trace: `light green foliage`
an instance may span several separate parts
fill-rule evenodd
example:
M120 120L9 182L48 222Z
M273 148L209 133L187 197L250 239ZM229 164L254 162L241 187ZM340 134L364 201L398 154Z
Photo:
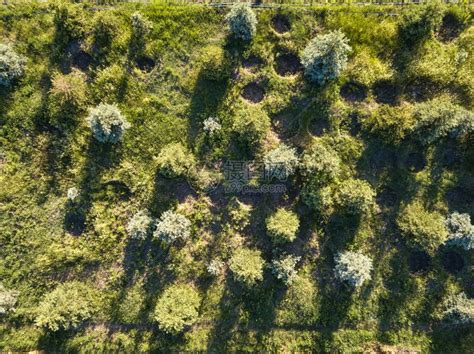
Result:
M348 40L342 32L338 31L333 31L327 34L318 35L312 40L309 43L304 50L302 56L302 63L305 69L305 74L310 81L320 85L333 79L337 78L346 67L348 59L348 55L351 50Z
M91 109L88 118L89 124L94 137L100 142L105 143L116 143L121 140L126 129L127 129L131 126L121 113L119 109L116 105L105 104L101 104L96 107Z
M51 331L66 330L75 328L83 322L92 318L97 310L97 296L94 289L81 282L75 281L59 284L52 292L45 295L36 310L36 316L35 323L37 326L44 327Z
M408 243L414 246L420 247L428 251L434 251L447 239L447 232L444 223L444 219L440 213L427 211L420 202L415 201L405 206L397 218L397 223L403 235L406 239Z
M74 118L75 113L84 109L87 101L87 94L86 75L74 68L70 74L64 75L58 72L54 73L52 77L52 83L51 88L49 91L49 109L51 114L56 122L65 124L67 122L62 122L63 117Z
M143 53L145 49L146 45L147 39L153 27L152 23L139 12L134 12L131 17L132 33L130 44L130 49L132 56L137 56Z
M17 79L23 75L26 60L21 56L16 53L11 46L6 44L0 43L0 86L8 87Z
M339 190L337 194L337 203L344 208L347 213L354 214L363 213L368 212L374 203L375 192L374 191L368 182L360 179L349 179L342 182Z
M9 290L4 287L0 282L0 316L6 314L11 311L15 311L15 305L16 305L19 294L17 291Z
M445 302L445 309L443 313L443 320L449 323L456 325L466 325L474 323L474 299L468 299L465 293L459 293L459 294L448 297Z
M447 242L448 244L456 246L461 247L467 251L474 249L474 227L471 223L470 214L461 214L457 212L454 212L447 217L445 221L445 225L448 231L449 235Z
M145 298L145 293L141 286L141 284L137 283L131 287L127 289L127 290L123 299L120 299L120 303L118 305L118 311L120 319L124 323L128 324L132 324L136 323L140 321L140 312L144 304Z
M340 172L341 161L336 151L329 146L318 140L313 143L305 152L303 155L301 163L301 167L303 174L309 178L313 179L320 184L325 184L336 179Z
M297 257L292 255L289 255L272 261L272 272L276 278L280 280L286 285L290 285L296 280L297 276L296 264L300 261L301 257Z
M258 149L263 142L270 128L270 119L266 113L260 107L256 106L243 104L243 106L235 112L233 123L233 130L238 134L239 140L241 143L247 146L254 151Z
M139 335L133 331L124 332L117 330L111 331L104 326L99 326L101 327L88 328L80 332L66 343L65 352L105 353L128 353L136 351L136 342Z
M171 286L165 290L158 300L155 308L154 317L157 322L160 329L165 332L171 334L177 334L183 331L187 326L191 326L198 318L198 310L201 301L199 293L190 285L178 284Z
M240 202L236 197L229 202L228 208L228 212L230 219L231 224L233 228L239 231L243 231L250 223L250 218L252 210L252 206Z
M241 248L236 250L231 258L229 263L229 267L233 274L234 279L248 286L253 286L259 281L263 280L263 274L264 260L262 259L260 251L245 248Z
M236 3L231 9L229 13L226 16L226 20L228 23L231 34L236 38L241 39L245 41L250 41L253 37L255 35L257 23L257 18L255 14L248 3Z
M392 75L392 71L390 67L376 56L370 52L369 48L365 47L358 52L350 63L348 69L348 74L351 81L370 88L376 81L389 79Z
M91 91L95 99L95 102L104 102L111 103L115 102L124 82L124 69L119 65L113 64L97 72L95 80L92 84Z
M163 213L157 223L156 228L153 234L155 238L160 240L166 243L170 244L178 240L186 240L190 235L191 221L183 215L180 214L171 210L168 210Z
M279 146L272 150L267 153L264 158L265 172L271 176L283 180L294 174L298 165L298 157L295 148L291 148L284 144L280 144Z
M228 78L230 74L231 65L231 61L228 57L224 49L218 46L214 45L210 45L203 48L203 53L201 57L202 67L203 72L206 78L210 80L224 80Z
M147 237L151 231L153 224L153 219L149 216L147 211L141 210L136 213L133 216L130 220L127 225L127 232L130 238L139 240L143 240L147 238Z
M436 99L419 104L415 107L414 114L416 122L414 128L414 134L421 143L428 145L433 143L442 138L451 137L455 138L464 136L474 131L474 113L452 103L445 99Z
M183 176L187 175L189 170L195 165L195 159L193 155L180 143L172 143L165 146L160 152L156 160L159 167L160 173L167 177L172 178Z
M335 259L336 264L335 269L335 273L338 279L349 284L354 287L359 287L365 282L371 279L372 264L372 260L368 257L363 254L349 251L347 251L338 254Z
M267 218L266 222L267 232L272 239L273 242L277 243L285 243L293 241L296 237L297 232L299 228L300 223L298 217L293 211L287 210L283 208L279 208L274 214Z
M321 187L318 182L310 182L303 187L302 194L302 198L305 204L317 211L324 214L329 212L332 208L334 204L334 191L332 186L325 186Z

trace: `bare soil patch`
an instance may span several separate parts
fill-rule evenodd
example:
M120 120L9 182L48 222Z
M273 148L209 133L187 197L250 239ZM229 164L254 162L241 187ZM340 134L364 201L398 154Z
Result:
M242 97L247 100L253 103L258 103L262 101L264 99L265 93L264 89L257 83L255 82L251 82L244 87L242 91Z
M419 152L411 152L407 157L406 162L406 166L409 171L414 172L418 172L424 169L426 165L426 160L425 155Z
M416 274L421 274L426 272L431 269L432 263L431 258L426 252L417 250L419 251L414 251L409 255L408 260L408 264L410 272Z
M81 49L78 53L73 56L72 61L72 65L82 71L87 71L93 63L93 57L88 53L82 50Z
M288 16L281 14L276 14L272 19L272 24L275 31L282 34L287 32L291 30L291 24L289 19Z
M79 236L85 231L86 225L86 216L80 211L76 210L72 210L72 211L67 212L64 220L64 227L67 232L75 236Z
M383 104L396 105L399 101L399 88L391 82L387 80L380 80L374 84L373 89L374 94L376 102Z
M139 69L144 72L151 72L155 66L156 65L155 60L150 57L146 56L141 56L136 59L136 64Z
M446 271L452 274L455 274L460 272L464 267L465 263L463 257L458 253L454 251L447 251L443 253L441 258L442 264Z
M242 66L246 69L253 70L263 65L265 62L261 57L252 54L247 58L243 59L242 64Z
M286 54L281 54L276 57L275 64L275 71L281 76L291 76L296 74L302 70L302 65L299 58L296 54L290 53L284 53Z
M346 101L351 102L360 102L365 100L367 96L367 88L364 86L353 82L349 82L345 84L340 88L340 94Z

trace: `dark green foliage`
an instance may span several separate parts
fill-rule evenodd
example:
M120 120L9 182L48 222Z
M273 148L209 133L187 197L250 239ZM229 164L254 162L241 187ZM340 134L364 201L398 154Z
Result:
M417 10L408 11L401 22L400 22L398 30L400 38L405 45L409 47L413 47L418 45L433 36L440 26L442 18L442 11L440 7L436 6L431 6L427 7L424 7Z
M64 50L71 41L81 39L87 31L87 22L86 17L80 4L69 3L64 1L60 1L52 5L54 12L55 38L55 45L57 46L57 50Z
M119 28L117 23L118 19L110 13L106 12L98 12L94 19L92 34L94 43L103 53L109 50L112 44L114 38Z

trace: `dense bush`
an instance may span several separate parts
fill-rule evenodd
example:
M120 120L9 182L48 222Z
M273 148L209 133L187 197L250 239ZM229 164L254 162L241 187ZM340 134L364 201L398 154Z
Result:
M228 205L228 213L230 220L231 226L235 229L239 231L243 231L250 223L250 218L252 210L252 206L241 202L237 198L233 198Z
M401 231L403 236L407 239L408 243L416 247L420 247L428 251L434 251L446 240L447 232L444 223L444 219L440 213L427 211L419 202L412 202L404 207L397 218L397 223Z
M120 303L118 305L118 311L120 320L124 323L128 324L132 324L136 323L140 321L140 313L144 304L145 298L145 292L140 283L138 283L129 288L128 288L124 297L120 299Z
M239 248L241 249L236 250L230 260L229 267L233 274L234 279L248 286L252 286L263 279L263 274L264 260L262 259L260 251L243 248Z
M311 181L304 185L302 192L302 199L305 204L322 214L329 214L334 204L335 194L332 186L329 185L321 187L321 185L316 181Z
M293 241L296 237L297 232L299 228L299 220L297 214L291 211L287 210L283 208L279 208L275 213L268 217L266 221L266 225L267 231L269 235L275 243L285 243Z
M275 260L273 260L271 268L274 275L286 285L291 285L295 280L297 276L297 272L296 267L297 263L300 261L301 257L291 256L293 255L289 255Z
M354 214L363 213L369 211L374 203L375 192L374 191L368 182L358 179L349 179L344 181L343 181L337 194L337 200L338 204L344 208L347 213Z
M470 299L463 293L458 293L460 294L450 296L445 302L445 309L443 313L443 320L449 323L456 325L466 325L474 323L474 299Z
M210 80L224 80L228 78L230 74L231 66L231 61L224 49L218 46L214 45L209 45L203 49L203 53L201 59L202 67L202 71L206 78Z
M433 36L440 26L442 18L442 13L440 8L436 6L428 6L406 12L403 18L399 23L398 29L398 33L401 40L406 46L411 47L418 45Z
M95 138L99 141L105 143L115 143L122 139L122 137L125 132L130 126L127 120L123 116L117 106L108 104L101 104L96 107L91 109L88 118L91 130Z
M316 141L307 149L303 155L301 163L301 170L306 177L313 179L318 183L322 185L334 180L339 175L341 168L341 161L336 151L329 146L320 141Z
M335 272L337 277L342 281L346 282L350 285L354 287L359 287L366 281L371 279L372 264L372 260L368 257L360 253L347 251L338 254L335 260L336 261Z
M372 54L368 48L364 48L358 52L349 64L348 73L350 81L357 83L366 87L371 87L376 81L389 79L392 74L391 68L374 54Z
M67 190L67 197L69 201L74 202L80 195L80 190L76 187L72 187Z
M208 273L213 276L219 276L223 271L225 267L225 263L222 260L218 259L214 259L208 264L207 269Z
M169 244L179 239L181 240L185 240L190 237L191 227L191 223L189 219L182 215L171 210L168 210L163 213L157 223L156 228L154 232L154 237L165 242Z
M295 148L291 148L284 144L280 144L279 146L272 150L267 153L264 158L265 172L268 177L272 178L276 178L280 180L286 180L290 176L294 174L298 165L298 157Z
M85 321L91 319L97 310L97 296L94 290L87 285L83 283L75 281L61 283L51 292L45 295L36 310L37 315L35 320L36 326L44 327L51 331L66 330L75 328Z
M348 55L351 50L348 40L342 32L338 31L334 31L327 34L321 35L317 35L307 46L304 50L301 59L305 70L305 74L311 82L318 84L323 84L328 81L338 77L345 68L348 60Z
M172 178L182 176L186 176L188 172L195 164L195 159L191 152L180 143L171 143L162 148L156 160L158 164L160 173L167 177Z
M153 218L150 217L146 211L142 210L134 214L130 221L128 222L127 227L127 232L130 238L139 240L143 240L147 238L147 237L151 231L153 224Z
M17 54L10 45L0 43L0 86L7 87L11 85L13 81L19 78L23 74L26 61L23 57Z
M130 49L132 56L138 56L144 52L146 45L147 39L153 27L152 23L141 14L138 12L134 12L131 17L132 30L132 34L130 42Z
M66 75L57 72L52 75L52 84L49 92L48 103L50 113L55 123L67 123L65 122L61 122L61 117L73 117L78 112L84 109L87 99L87 94L86 75L79 71L80 70L73 69L71 73Z
M88 28L82 5L66 2L57 2L52 5L54 9L54 13L55 39L56 49L58 55L65 54L60 52L72 41L83 38Z
M118 19L114 16L107 12L103 11L99 11L94 18L94 22L92 32L93 39L94 43L100 50L105 51L110 48L119 28L118 23L117 25Z
M230 12L226 15L226 20L229 26L231 34L236 38L241 39L245 41L250 41L253 37L256 31L257 21L256 15L251 8L249 4L243 3L237 3L231 8Z
M160 329L165 332L171 334L177 334L183 331L188 326L190 326L195 323L198 317L198 311L201 300L198 291L189 285L178 284L171 286L165 290L158 300L155 308L154 317L157 322Z
M218 133L222 128L221 124L219 123L219 119L214 117L207 117L203 122L203 129L208 135L212 136Z
M260 107L256 106L246 105L240 109L238 109L234 117L233 125L233 129L237 134L240 142L249 148L253 151L258 149L267 135L270 128L270 119L266 113Z
M447 217L445 221L445 225L449 233L449 237L447 243L456 246L461 247L467 251L474 249L474 227L471 223L470 214L461 214L457 212L454 212Z
M9 290L4 287L0 282L0 316L3 315L7 314L7 313L15 310L15 305L16 305L19 294L17 291Z

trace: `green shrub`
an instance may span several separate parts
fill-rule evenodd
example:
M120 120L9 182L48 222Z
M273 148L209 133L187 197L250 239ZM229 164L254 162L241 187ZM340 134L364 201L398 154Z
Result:
M99 11L95 17L94 17L92 33L93 39L95 45L102 50L107 50L111 47L113 40L116 35L119 28L117 23L119 19L107 11Z
M375 192L374 191L368 182L358 179L350 179L343 181L337 194L337 200L338 204L344 208L347 213L351 214L357 214L361 213L368 212L374 203Z
M474 323L474 299L470 299L463 293L459 293L459 294L451 296L447 298L444 305L445 309L443 313L443 320L448 323L456 325L468 325Z
M127 225L127 232L130 238L139 240L143 240L147 238L147 237L151 231L153 224L153 218L150 217L146 211L141 210L135 213Z
M130 42L130 50L133 56L138 56L144 52L146 45L147 39L153 27L152 23L141 14L138 12L134 12L131 16L132 34Z
M299 220L297 214L291 211L287 210L283 208L280 208L266 220L266 225L267 231L269 235L275 243L285 243L293 241L296 237L297 232L299 228Z
M204 48L202 56L201 55L202 71L207 79L216 81L223 80L227 79L230 75L231 67L231 61L224 49L218 46L214 45L209 45Z
M6 289L0 282L0 316L3 315L7 314L8 312L15 311L15 305L16 305L19 294L19 292Z
M261 145L266 137L270 127L270 119L266 113L260 107L256 106L246 105L240 109L238 109L234 117L233 124L233 129L237 134L240 142L248 147L253 151L257 150Z
M329 185L321 187L318 181L312 180L304 185L302 191L302 199L304 203L313 209L323 214L330 214L334 204L334 194L333 187Z
M88 118L89 124L94 137L100 142L105 143L116 143L121 140L126 129L130 128L130 125L120 111L117 106L108 104L101 104L96 107L91 109Z
M181 240L185 240L189 238L191 230L191 221L184 216L171 210L168 210L163 213L156 224L156 228L154 232L154 237L164 242L169 244L174 242L179 239Z
M376 56L365 46L362 50L357 53L350 63L348 69L348 74L350 81L357 83L366 87L371 87L376 81L383 80L388 80L392 74L391 68Z
M120 299L120 302L118 306L118 312L120 320L124 323L129 324L135 324L140 322L140 312L144 304L145 298L145 293L140 284L134 284L131 288L127 289L126 293L123 299Z
M454 212L447 217L445 221L445 225L449 233L448 244L463 248L467 251L474 249L474 227L471 223L470 215L466 213L467 214L461 214L457 212Z
M279 146L272 150L267 153L264 158L265 172L269 177L276 178L280 180L286 180L290 176L294 174L298 165L298 157L295 148L291 148L284 144L280 144Z
M342 32L338 31L333 31L327 34L318 35L312 40L309 43L304 50L302 56L302 63L305 70L305 74L311 82L318 84L322 84L333 79L337 78L346 67L351 48L348 43L348 40Z
M262 259L260 251L243 248L239 248L241 249L236 250L230 260L229 267L233 274L234 279L248 286L252 286L263 279L263 274L264 260Z
M167 177L171 178L175 178L181 176L187 176L189 171L195 164L195 159L191 152L190 152L180 143L171 143L162 148L156 160L158 164L160 173Z
M243 231L250 223L250 218L252 210L252 206L240 202L237 198L233 198L228 205L228 213L230 220L231 226L235 229L239 231Z
M404 44L409 47L417 46L433 36L440 26L442 18L442 13L439 7L435 6L427 6L429 7L414 8L404 14L404 15L398 26L398 33L399 37Z
M444 220L441 214L437 212L429 212L418 202L413 202L405 206L397 218L397 223L403 235L411 245L430 251L434 251L447 239L447 232L444 224Z
M341 161L336 151L318 139L304 152L301 163L301 168L303 175L316 181L322 185L334 180L339 175L341 168Z
M36 310L36 316L35 323L37 326L44 327L51 331L66 330L72 329L77 327L83 322L92 318L97 311L97 296L94 289L83 283L75 281L59 284L52 292L45 295L39 304Z
M8 87L17 79L23 75L26 60L21 56L16 53L11 46L6 44L0 43L0 86Z
M53 4L54 13L55 39L55 43L57 46L58 54L64 54L60 52L72 41L83 38L87 30L87 20L84 14L82 5L78 4L75 4L63 1L60 1Z
M155 308L154 317L157 322L160 329L169 334L177 334L181 332L187 327L195 323L198 317L198 311L201 301L199 293L191 285L177 284L171 286L165 290L158 300Z
M91 90L96 102L112 103L118 100L119 92L122 90L124 82L126 81L124 70L120 65L114 64L103 69L97 72L96 78L92 84L92 90Z
M297 277L296 265L302 257L291 256L293 255L289 255L275 260L273 260L271 268L274 275L286 285L290 285L294 282Z
M230 11L226 16L226 20L228 23L230 29L231 35L236 38L241 39L245 41L250 41L253 37L255 35L257 23L257 19L255 14L248 3L238 3L233 5Z
M360 253L347 251L338 254L335 260L336 264L335 269L335 273L338 279L349 284L354 287L359 287L365 282L371 279L372 264L372 260L368 257Z
M55 123L63 124L67 124L67 122L61 122L61 117L73 117L78 112L84 109L87 101L87 94L86 75L74 68L70 74L64 75L57 72L52 75L52 85L49 92L48 103L50 113Z

